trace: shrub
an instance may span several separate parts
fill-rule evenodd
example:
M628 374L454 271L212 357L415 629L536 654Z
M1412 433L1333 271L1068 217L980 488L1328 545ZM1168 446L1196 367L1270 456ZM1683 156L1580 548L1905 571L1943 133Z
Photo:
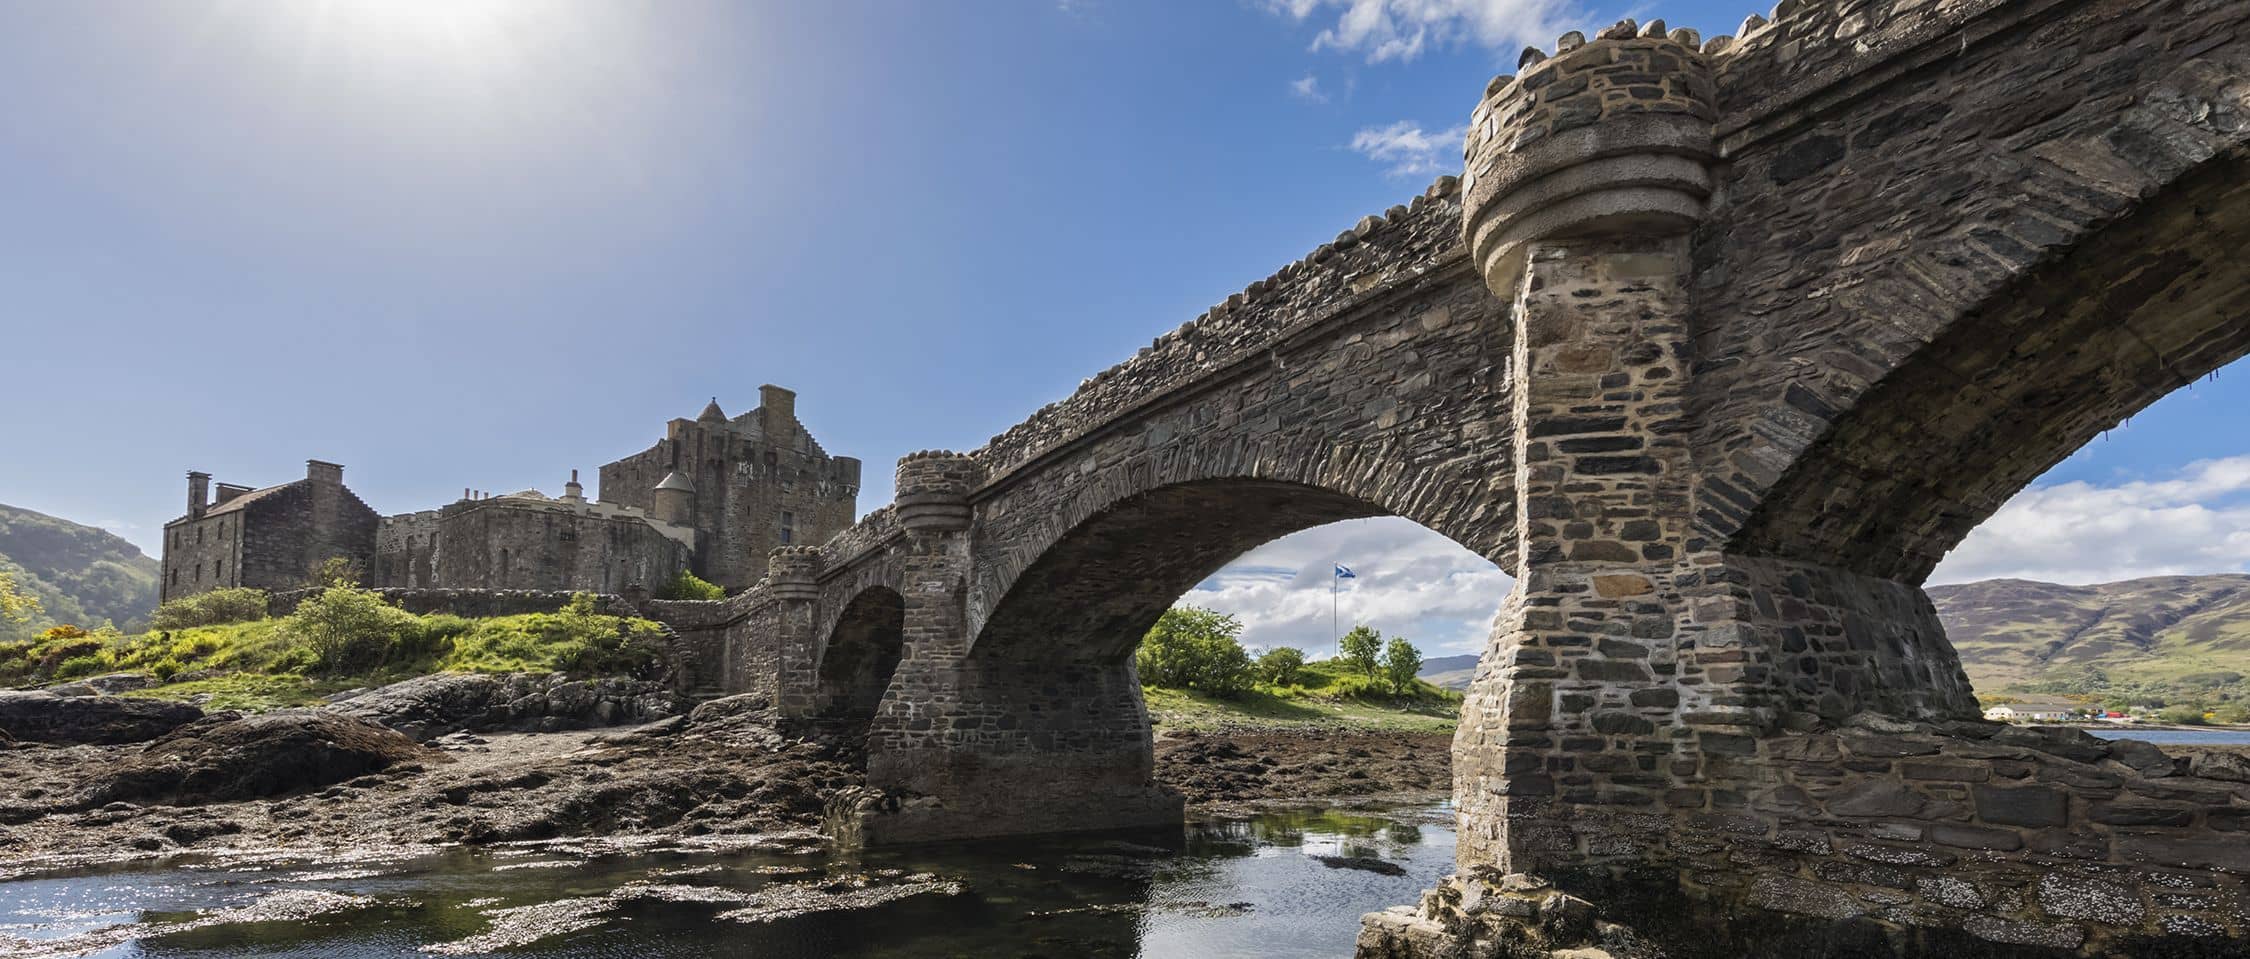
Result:
M1371 679L1377 675L1382 649L1382 640L1379 632L1365 625L1357 625L1347 633L1340 640L1341 657Z
M657 598L667 600L715 601L725 598L724 589L716 584L706 581L683 569L658 591Z
M2204 710L2198 705L2179 705L2165 708L2158 714L2158 718L2167 723L2182 725L2203 725L2205 721Z
M51 642L85 638L91 635L87 630L72 624L59 624L42 631L37 638L38 642Z
M1257 671L1263 681L1276 686L1287 686L1295 683L1304 664L1304 653L1297 648L1284 646L1271 649L1262 654L1257 661Z
M331 586L299 605L284 621L286 630L295 637L296 642L311 653L313 669L327 674L366 670L387 660L400 637L421 627L415 616L387 603L372 592L345 586Z
M184 665L179 660L168 657L157 662L150 667L150 672L159 682L167 682L184 670Z
M1388 681L1394 694L1403 694L1413 687L1422 663L1421 653L1404 637L1393 637L1385 649L1382 665L1385 677Z
M1249 655L1236 639L1242 627L1234 617L1211 610L1194 607L1176 607L1165 612L1147 634L1135 657L1143 682L1154 685L1193 689L1221 696L1235 696L1249 689L1252 677Z
M2218 722L2228 724L2243 724L2250 723L2250 705L2239 703L2228 703L2215 708L2212 712L2212 718Z
M152 628L165 631L264 619L268 614L268 596L264 591L253 588L226 588L166 602L160 605L151 618Z
M62 680L74 679L93 675L103 672L106 668L106 662L98 655L78 655L64 660L57 665L53 673L54 678Z

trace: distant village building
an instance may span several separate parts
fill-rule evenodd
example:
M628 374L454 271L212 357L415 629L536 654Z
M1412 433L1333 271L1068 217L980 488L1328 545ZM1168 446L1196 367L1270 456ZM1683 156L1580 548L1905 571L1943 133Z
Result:
M220 483L215 500L210 497L210 474L188 472L187 513L165 525L160 597L169 600L225 587L294 588L309 582L323 563L334 556L362 565L372 556L379 515L342 484L343 466L309 459L304 479L263 488Z
M2050 702L2023 702L1998 705L1985 710L1985 718L2000 721L2059 721L2075 718L2085 711L2086 707L2072 703Z
M460 500L437 509L381 517L342 485L342 466L310 460L306 479L261 490L221 483L216 502L207 503L209 474L189 473L189 513L165 526L163 598L167 600L226 586L290 589L308 585L323 562L337 556L358 565L368 586L615 591L634 584L657 589L685 569L736 592L763 577L767 555L777 546L823 542L855 521L861 461L827 454L795 417L794 392L771 385L761 388L761 407L729 420L714 399L696 420L670 420L665 438L645 451L600 467L599 500L587 500L574 470L558 498L532 490L496 496L465 490Z

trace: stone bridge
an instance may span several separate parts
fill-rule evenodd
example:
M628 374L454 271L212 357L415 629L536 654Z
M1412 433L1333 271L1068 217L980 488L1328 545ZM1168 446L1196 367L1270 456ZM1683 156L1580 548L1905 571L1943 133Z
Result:
M2039 474L2135 410L2250 351L2250 6L2239 0L1787 0L1731 39L1629 22L1524 54L1518 75L1495 79L1473 111L1466 168L1259 281L971 453L921 452L899 461L896 501L828 544L777 552L767 582L721 605L666 613L708 644L712 687L767 690L790 716L865 724L874 796L837 814L841 828L871 842L1172 823L1181 805L1151 781L1151 739L1130 653L1160 612L1232 557L1271 538L1344 518L1399 514L1460 543L1516 575L1469 696L1454 750L1462 873L1413 909L1374 920L1361 947L1370 955L1479 954L1501 911L1475 908L1502 873L1534 873L1588 897L1629 886L1641 902L1689 896L1785 918L1768 954L1983 949L2145 951L2250 938L2250 769L1985 723L1920 582L1963 536Z

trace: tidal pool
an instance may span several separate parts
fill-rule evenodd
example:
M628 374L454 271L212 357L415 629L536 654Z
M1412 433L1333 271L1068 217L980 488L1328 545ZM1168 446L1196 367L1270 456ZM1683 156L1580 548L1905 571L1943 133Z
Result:
M155 864L42 874L0 884L0 957L347 957L469 955L581 957L1177 957L1341 957L1350 955L1361 913L1413 901L1452 867L1451 809L1443 804L1377 811L1301 810L1190 824L1179 837L1069 837L833 855L804 836L751 843L646 844L595 840L470 849L421 850L327 862L254 854L178 857Z

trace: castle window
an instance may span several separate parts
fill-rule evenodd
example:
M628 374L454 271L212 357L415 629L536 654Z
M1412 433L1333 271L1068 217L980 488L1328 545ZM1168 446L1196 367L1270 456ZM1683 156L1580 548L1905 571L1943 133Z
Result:
M786 545L792 543L794 530L795 518L792 511L782 511L780 515L779 534L779 543Z
M213 574L215 579L223 577L223 560L214 560L213 565Z
M204 528L198 525L197 530L198 532L197 541L199 545L203 543L204 539Z
M171 585L176 586L179 584L179 569L175 567L170 572L170 577Z

